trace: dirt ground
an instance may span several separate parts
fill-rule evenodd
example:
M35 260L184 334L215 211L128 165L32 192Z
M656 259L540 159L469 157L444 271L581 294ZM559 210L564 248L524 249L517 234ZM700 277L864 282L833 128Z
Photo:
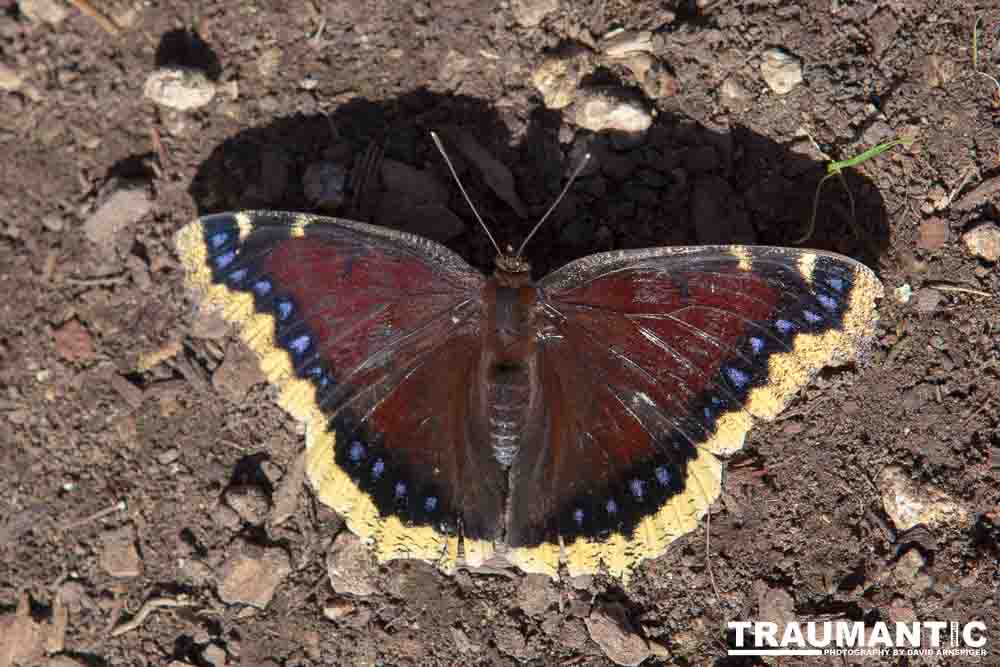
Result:
M972 69L972 29L980 16L977 70L1000 78L1000 7L989 1L626 2L619 0L408 1L96 3L107 24L63 2L0 2L0 467L0 606L4 651L20 650L24 664L253 666L526 664L605 665L629 649L650 664L758 664L726 656L730 620L984 621L990 654L966 661L1000 665L1000 504L1000 272L968 248L962 235L1000 215L1000 87ZM493 254L427 136L435 128L447 138L471 137L496 164L452 150L471 195L503 243L524 237L587 149L596 157L527 253L539 275L571 259L611 248L741 241L792 246L806 229L826 154L840 160L897 135L915 139L823 186L810 246L843 252L872 266L887 286L875 349L863 365L826 370L776 423L758 425L731 464L710 524L673 544L665 557L644 564L627 590L606 576L549 582L512 572L441 574L424 563L396 562L356 574L371 585L369 596L333 591L324 556L342 525L303 491L294 515L279 526L261 522L303 444L301 429L279 409L245 351L223 328L197 315L183 287L170 236L198 214L250 207L316 211L306 168L324 160L352 173L339 213L440 236L472 264L489 271ZM596 134L580 127L569 109L547 109L531 78L550 56L582 52L590 66L572 96L597 88L628 91L656 116L642 139ZM212 100L188 111L174 111L143 96L147 78L159 67L180 65L200 71L216 91ZM955 510L939 522L909 530L893 525L881 497L892 465L932 502ZM649 32L643 49L658 64L653 87L606 54L615 29ZM244 551L254 579L278 578L259 606L227 600L222 583ZM405 166L423 170L446 189L446 215L404 218L415 177ZM761 61L777 47L802 62L802 82L780 96L762 79ZM595 613L618 618L618 649L599 642ZM870 658L870 664L952 664L957 658ZM380 182L386 160L404 165L401 186ZM174 605L136 616L144 602L161 598ZM818 659L785 658L773 665L820 664Z

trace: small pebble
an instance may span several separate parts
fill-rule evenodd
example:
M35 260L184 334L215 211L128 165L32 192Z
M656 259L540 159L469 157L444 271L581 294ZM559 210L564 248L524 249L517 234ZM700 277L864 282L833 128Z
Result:
M257 70L261 77L266 79L275 75L280 68L282 57L282 51L276 47L272 47L259 54L256 61Z
M955 76L956 68L955 62L947 57L933 54L927 56L924 69L925 75L925 80L929 88L939 88L944 86L950 82Z
M23 79L19 73L10 66L0 63L0 90L11 91L17 90L23 82Z
M162 452L157 455L157 462L162 465L168 465L176 461L180 458L180 451L176 448L171 448Z
M224 667L227 663L227 656L225 650L221 647L215 644L208 644L202 652L202 658L213 667Z
M331 621L335 621L343 618L355 612L357 608L355 604L347 600L341 599L329 602L324 606L323 611L324 617Z
M734 111L744 111L750 107L752 103L752 95L740 81L735 76L729 76L721 84L719 90L719 98L721 105Z
M216 85L200 70L175 66L159 68L150 74L144 86L144 96L156 104L180 111L186 111L206 106L216 95Z
M781 49L770 49L763 54L763 60L760 66L760 71L765 82L773 92L779 95L786 95L803 81L802 64L801 60Z

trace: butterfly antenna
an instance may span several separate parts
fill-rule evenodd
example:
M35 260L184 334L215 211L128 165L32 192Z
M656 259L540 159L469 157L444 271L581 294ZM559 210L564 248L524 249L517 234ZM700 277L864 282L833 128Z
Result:
M441 140L435 132L431 130L430 134L437 148L441 154L451 173L460 190L499 256L503 254L493 236L475 207L458 176L456 171L442 144Z
M586 153L574 170L561 192L532 230L522 243L516 254L517 257L520 257L528 243L538 230L560 203L576 179L585 167L591 158L591 153Z

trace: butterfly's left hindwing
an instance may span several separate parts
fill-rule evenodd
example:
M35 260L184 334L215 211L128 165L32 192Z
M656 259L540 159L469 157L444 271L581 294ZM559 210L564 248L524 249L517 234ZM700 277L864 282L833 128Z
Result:
M380 558L417 557L453 565L457 549L456 526L462 521L492 528L501 518L503 481L498 467L466 448L469 384L478 360L483 277L446 248L425 239L359 223L312 216L271 212L208 215L179 231L175 241L187 273L187 281L201 296L205 305L219 309L255 353L266 376L280 391L279 404L307 425L307 473L319 497L342 515L354 533L375 540Z
M850 360L869 344L875 328L875 303L883 288L870 270L850 259L833 254L779 248L710 246L613 252L577 260L545 278L539 285L544 324L540 330L540 379L547 409L543 439L522 449L524 456L516 463L511 503L511 540L517 561L530 569L554 573L561 541L570 574L593 572L602 567L625 579L640 561L661 554L672 540L694 529L721 490L722 467L718 457L738 450L755 419L772 420L821 367Z

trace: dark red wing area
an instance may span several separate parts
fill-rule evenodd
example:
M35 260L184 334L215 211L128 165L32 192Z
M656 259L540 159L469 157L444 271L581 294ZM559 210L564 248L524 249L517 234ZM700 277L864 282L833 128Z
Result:
M374 503L380 513L446 530L460 518L486 532L495 530L502 512L505 477L497 464L467 449L470 388L480 349L481 288L485 279L446 248L424 239L358 223L288 214L255 212L212 216L201 221L213 282L253 296L255 311L274 316L274 348L286 352L296 376L314 383L316 405L329 419L329 428L336 433L336 463Z
M522 447L523 457L516 464L512 506L512 541L516 546L552 542L558 532L569 542L576 536L597 537L611 533L630 534L639 522L685 488L687 465L716 434L721 416L755 411L748 398L752 390L769 382L769 358L792 349L796 336L838 328L848 305L855 263L848 259L784 249L701 247L611 253L585 258L554 273L539 283L545 324L541 326L541 379L548 409L545 441ZM804 256L815 269L810 279L802 272Z

